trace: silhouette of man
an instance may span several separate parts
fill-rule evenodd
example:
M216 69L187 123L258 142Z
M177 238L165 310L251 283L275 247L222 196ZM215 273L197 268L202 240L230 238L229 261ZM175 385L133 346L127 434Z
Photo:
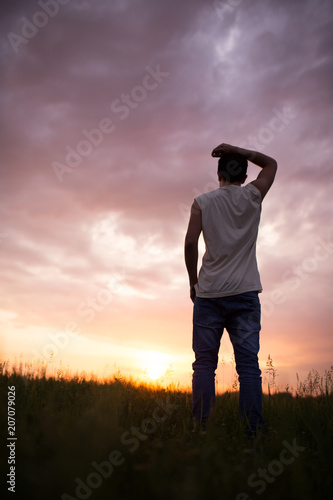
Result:
M219 188L196 197L191 208L191 214L185 240L185 261L190 283L190 297L194 303L193 316L193 350L195 354L192 383L192 419L195 427L205 426L215 401L215 371L217 367L220 343L224 328L228 333L233 346L240 387L239 398L239 406L249 440L255 437L257 430L265 425L262 415L262 391L261 374L258 361L260 322L261 313L258 293L262 291L256 256L256 243L261 212L261 203L273 183L277 168L277 162L272 158L261 153L225 144L221 144L213 150L212 157L219 157L218 166ZM256 180L242 187L247 177L248 160L262 169ZM199 274L197 274L198 254L198 241L202 230L206 248Z

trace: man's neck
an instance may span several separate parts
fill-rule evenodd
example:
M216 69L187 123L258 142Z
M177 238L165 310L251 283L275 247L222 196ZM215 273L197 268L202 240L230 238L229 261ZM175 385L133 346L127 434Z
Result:
M220 187L224 187L230 185L237 186L241 186L241 182L237 182L231 183L223 179L219 181L219 185Z

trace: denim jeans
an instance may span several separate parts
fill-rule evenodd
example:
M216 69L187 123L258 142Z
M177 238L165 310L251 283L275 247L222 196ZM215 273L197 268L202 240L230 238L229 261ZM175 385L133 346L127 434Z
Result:
M193 348L195 355L193 366L192 390L193 402L192 419L206 424L211 408L215 402L215 372L218 362L218 354L222 335L225 327L228 333L233 346L240 387L239 396L239 408L245 424L246 432L249 437L256 434L257 429L264 426L264 421L262 415L262 390L261 373L258 362L260 322L261 311L259 298L257 292L249 292L241 294L216 298L195 298L193 314Z

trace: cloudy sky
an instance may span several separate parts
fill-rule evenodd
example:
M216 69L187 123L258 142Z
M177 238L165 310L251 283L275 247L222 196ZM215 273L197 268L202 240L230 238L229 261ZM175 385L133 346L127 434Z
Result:
M135 378L162 375L171 364L174 380L189 385L193 358L191 347L192 306L183 258L183 244L191 202L197 194L217 188L216 162L209 153L221 141L261 151L277 159L279 168L275 184L264 201L258 245L258 261L263 285L260 363L263 369L269 353L278 369L280 386L295 385L296 372L304 378L312 367L322 372L333 364L331 319L333 250L332 215L332 139L333 7L329 0L266 1L142 0L59 0L13 1L1 5L1 217L0 240L1 263L0 346L2 359L45 360L51 368L60 362L71 369L108 373L117 368ZM227 368L219 367L219 380L228 383L231 348L226 334L220 351ZM249 166L249 182L258 175L258 167Z

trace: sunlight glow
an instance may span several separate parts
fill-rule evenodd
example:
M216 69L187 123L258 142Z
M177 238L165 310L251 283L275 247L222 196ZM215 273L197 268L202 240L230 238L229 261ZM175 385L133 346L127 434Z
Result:
M146 377L151 380L156 380L162 377L167 371L169 366L171 365L172 357L168 354L157 351L141 351L141 366L144 370Z

